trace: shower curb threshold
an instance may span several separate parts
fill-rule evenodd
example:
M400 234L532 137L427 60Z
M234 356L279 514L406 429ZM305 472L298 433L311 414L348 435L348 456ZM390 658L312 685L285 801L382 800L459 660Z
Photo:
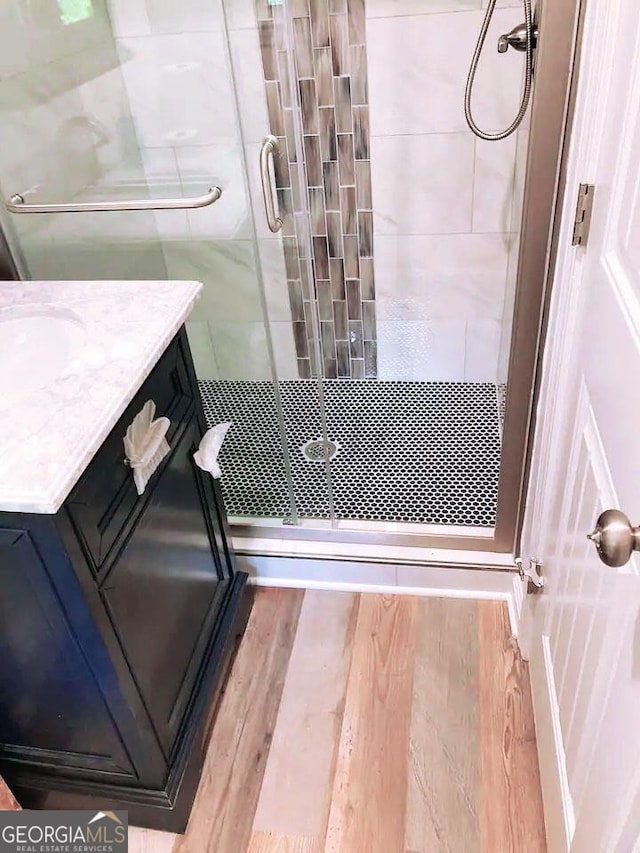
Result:
M367 548L353 549L351 554L310 554L304 552L304 546L319 543L292 542L280 543L270 540L252 540L250 549L246 540L235 540L240 570L249 572L249 583L256 586L312 589L490 600L503 600L507 603L512 633L516 637L524 597L521 582L511 555L486 552L454 551L411 548L377 548L375 558L367 554ZM265 550L260 552L258 543L264 543ZM274 547L279 544L281 548L278 553Z

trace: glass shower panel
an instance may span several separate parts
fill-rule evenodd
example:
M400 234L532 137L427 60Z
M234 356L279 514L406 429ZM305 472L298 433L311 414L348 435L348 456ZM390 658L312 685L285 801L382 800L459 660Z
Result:
M302 519L326 519L341 527L391 525L390 529L450 525L487 529L495 524L505 386L507 380L528 128L498 143L479 140L469 131L464 114L465 81L487 3L451 0L433 6L392 0L257 0L254 16L244 19L242 40L233 45L235 72L260 105L251 116L257 136L270 132L278 138L282 152L276 172L281 208L292 211L295 228L283 236L288 294L282 290L283 274L267 288L267 300L279 297L280 322L293 327L297 362L281 375L280 385L297 501ZM473 91L477 121L492 131L508 126L518 108L523 67L521 54L484 51ZM511 0L496 9L487 40L489 46L521 20L521 2ZM224 0L229 21L238 13L237 0Z
M235 420L226 441L254 474L242 487L248 514L295 519L276 391L273 387L273 356L281 373L296 366L292 327L280 328L278 297L273 296L267 318L263 284L285 279L283 244L271 242L262 216L254 219L252 203L263 205L256 184L260 140L254 135L246 145L238 119L238 106L251 97L250 90L235 91L225 18L219 2L152 0L41 0L37 3L15 0L2 4L0 34L0 125L4 141L0 153L0 182L4 199L19 192L27 203L66 203L199 196L215 185L223 189L220 200L202 209L2 215L25 276L46 279L195 279L204 282L204 292L187 325L208 418L215 421L216 382L235 387L240 398L248 384L257 385L269 400L270 414L252 443L243 442L241 425L247 406L230 418L225 411L218 420ZM268 490L259 481L265 465L278 474ZM224 478L233 483L239 472L229 463Z

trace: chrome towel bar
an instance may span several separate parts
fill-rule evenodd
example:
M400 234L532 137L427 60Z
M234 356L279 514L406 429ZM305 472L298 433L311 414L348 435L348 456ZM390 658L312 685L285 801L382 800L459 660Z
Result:
M14 194L5 203L6 208L12 213L17 214L79 213L88 212L191 209L207 207L217 201L223 195L220 187L216 186L211 188L203 195L188 198L160 199L147 199L127 201L114 201L50 204L34 204L26 203L24 197L20 194Z

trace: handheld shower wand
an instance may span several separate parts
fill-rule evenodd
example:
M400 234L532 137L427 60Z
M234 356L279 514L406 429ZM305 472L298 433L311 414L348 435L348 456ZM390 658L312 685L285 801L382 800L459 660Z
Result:
M532 7L532 0L523 0L525 21L506 34L501 35L498 42L498 53L505 53L510 46L517 50L526 53L525 79L521 102L517 115L511 125L503 131L492 133L481 130L473 119L471 100L477 69L497 0L489 0L489 2L473 56L465 90L465 117L470 128L479 138L489 141L497 141L507 138L519 127L526 113L530 99L533 81L533 56L537 41L538 32L533 20Z

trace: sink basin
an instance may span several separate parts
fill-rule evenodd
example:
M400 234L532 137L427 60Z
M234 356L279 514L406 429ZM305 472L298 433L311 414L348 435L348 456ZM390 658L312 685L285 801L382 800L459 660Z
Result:
M23 305L0 310L0 412L16 404L19 398L44 388L61 375L82 346L85 340L85 329L80 319L70 309L46 305Z

